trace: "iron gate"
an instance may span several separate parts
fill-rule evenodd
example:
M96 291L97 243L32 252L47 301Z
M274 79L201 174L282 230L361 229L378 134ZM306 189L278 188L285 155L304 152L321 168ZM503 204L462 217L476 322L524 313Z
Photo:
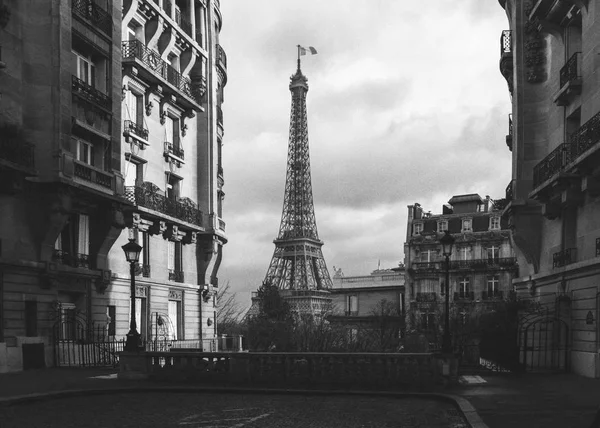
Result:
M94 326L93 324L87 325L84 320L76 316L70 316L58 320L53 327L53 340L54 364L58 367L114 367L118 365L119 357L119 352L123 351L126 339L117 339L113 336L109 336L106 326L102 325Z
M563 320L557 317L551 316L536 316L526 319L521 325L519 338L520 356L520 363L524 366L527 371L567 371L569 367L569 329L567 323Z

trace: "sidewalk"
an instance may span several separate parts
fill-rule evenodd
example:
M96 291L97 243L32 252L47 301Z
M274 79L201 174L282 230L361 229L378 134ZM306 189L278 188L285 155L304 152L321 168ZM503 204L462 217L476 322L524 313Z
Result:
M457 395L466 399L473 405L485 423L491 428L571 428L600 428L600 420L592 424L600 407L600 380L590 379L568 374L563 374L487 375L480 375L486 383L455 386L438 392ZM123 380L114 378L118 369L89 368L91 369L49 368L0 375L0 398L68 390L91 389L108 389L126 387L150 387L158 385L148 381ZM175 383L163 383L159 386L180 386ZM94 378L100 376L109 378Z
M449 392L465 398L473 405L485 423L491 428L502 428L506 427L517 428L600 428L600 420L594 420L600 408L600 380L586 378L570 374L559 374L487 375L480 375L487 382L480 384L463 385L454 387Z

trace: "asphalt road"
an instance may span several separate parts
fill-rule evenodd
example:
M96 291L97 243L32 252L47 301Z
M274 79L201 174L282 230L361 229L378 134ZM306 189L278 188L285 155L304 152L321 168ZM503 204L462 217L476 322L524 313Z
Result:
M360 396L340 396L274 395L227 393L137 392L49 399L41 401L0 407L0 428L76 428L91 427L116 428L133 427L162 428L252 428L282 428L291 427L314 428L346 427L350 428L395 427L411 428L416 427L436 428L441 427L463 428L468 426L459 411L450 403L418 398L391 398Z

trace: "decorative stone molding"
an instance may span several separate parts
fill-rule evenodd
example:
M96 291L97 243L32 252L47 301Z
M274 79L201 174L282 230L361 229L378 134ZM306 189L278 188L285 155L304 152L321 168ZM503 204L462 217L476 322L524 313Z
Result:
M182 301L183 299L183 292L182 290L174 289L169 289L168 300Z
M157 235L162 234L167 230L167 226L165 221L160 221L156 220L148 229L148 232L152 235Z
M139 213L132 213L132 218L131 227L143 232L146 232L153 226L154 222L150 220L143 219Z
M179 230L179 226L170 223L166 225L166 229L163 233L163 237L168 240L176 242L180 242L183 238L185 236L185 232L180 232Z
M197 232L187 232L183 238L182 240L183 244L196 244L197 240Z

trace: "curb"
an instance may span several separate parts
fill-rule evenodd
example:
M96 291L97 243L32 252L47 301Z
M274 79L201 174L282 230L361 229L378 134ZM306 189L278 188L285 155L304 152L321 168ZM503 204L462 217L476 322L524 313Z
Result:
M375 396L401 398L428 398L453 403L463 415L471 428L489 428L483 421L472 404L466 399L453 394L412 392L371 391L323 390L291 389L265 388L223 387L170 386L130 386L122 387L91 389L75 389L42 393L37 393L18 396L0 398L0 406L7 406L51 399L88 395L96 395L120 393L137 393L160 392L188 393L193 392L249 393L268 394L278 394L301 395L305 394L320 395Z

